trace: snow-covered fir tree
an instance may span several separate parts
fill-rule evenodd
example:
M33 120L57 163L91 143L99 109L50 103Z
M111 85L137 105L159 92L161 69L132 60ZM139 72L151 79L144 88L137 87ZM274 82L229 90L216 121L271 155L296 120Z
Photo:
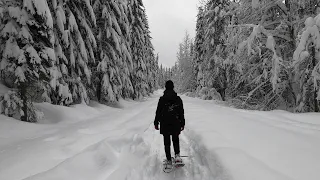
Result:
M122 1L106 1L96 0L94 3L94 9L97 16L97 27L96 34L98 42L97 57L98 58L97 67L94 76L94 87L97 97L100 102L106 101L107 102L115 102L123 95L128 96L133 93L133 87L130 78L130 74L133 68L131 53L131 50L129 46L130 39L130 27L127 15L127 3Z
M195 70L197 73L197 79L198 86L209 86L212 82L212 86L219 89L221 85L218 80L225 76L223 83L221 83L226 85L226 97L234 102L242 102L238 105L248 108L268 110L269 109L281 108L289 110L306 111L318 111L317 84L315 69L318 61L312 33L306 38L300 38L308 33L310 28L304 23L308 16L314 18L319 12L319 2L307 0L297 1L287 0L283 1L271 0L251 0L229 1L226 4L216 5L224 1L212 1L208 0L199 12L198 16L195 43ZM218 17L215 14L220 10L222 10ZM225 21L219 25L214 23ZM305 57L300 59L300 53ZM305 41L309 43L300 45Z
M62 74L67 72L65 79L66 80L73 98L73 102L76 103L83 102L88 103L89 99L87 86L91 83L91 71L88 64L95 62L94 49L97 45L96 40L94 36L92 28L96 26L96 20L94 12L89 0L80 1L78 2L74 1L58 2L61 6L65 4L66 27L65 31L67 34L64 40L67 46L62 49L64 49L69 61L67 62L60 61L61 64L65 63L68 69L64 69L64 65L61 65L60 66Z
M203 73L204 63L203 65L204 57L204 29L205 25L204 12L203 7L199 7L198 10L197 20L196 27L196 34L194 42L194 54L193 58L194 65L194 69L196 76L197 84L200 88L205 86L205 82L203 77Z
M134 88L134 94L133 98L140 98L146 95L150 92L149 87L147 80L148 74L147 61L155 61L154 56L151 52L153 48L150 42L150 38L148 30L148 25L146 20L146 16L143 5L142 0L129 0L129 16L128 16L131 26L131 45L133 65L133 72L131 78ZM150 57L151 54L154 57Z
M155 87L153 88L158 89L160 88L159 83L160 72L159 63L159 54L157 54L155 55L154 68L153 66L155 73L154 71L154 76L155 80L154 78Z
M293 58L294 61L292 65L294 68L294 81L296 84L298 91L297 90L296 105L297 103L296 111L301 112L305 112L312 111L319 112L319 102L320 98L319 81L320 79L319 75L320 69L319 70L320 50L320 13L315 17L313 17L314 14L318 13L316 7L320 6L314 1L310 2L310 1L300 5L294 4L298 7L302 8L301 12L303 12L311 16L305 19L304 26L299 32L297 38L296 37L297 43L296 50L294 51ZM292 4L291 7L295 7Z
M164 72L165 71L162 64L161 63L159 67L158 78L158 84L160 88L164 88L165 84L164 85L165 81ZM159 59L159 56L158 57Z
M235 69L238 74L232 82L235 82L232 86L238 89L238 92L233 91L231 95L236 97L240 95L246 94L242 100L246 103L255 108L270 109L276 108L280 106L289 107L293 105L294 101L289 79L290 75L286 69L287 65L289 64L292 51L287 49L292 45L287 20L288 16L285 5L279 1L260 1L258 5L248 1L244 1L235 9L236 17L231 17L231 24L228 29L229 36L228 41L229 46L227 50L235 52L230 58L235 64Z
M226 18L225 20L226 13L226 9L230 1L222 0L223 1L208 0L203 7L199 8L197 23L197 32L195 40L195 64L198 88L198 92L202 87L214 88L218 89L224 97L225 91L227 87L226 66L224 61L226 58L226 54L224 40L224 33Z
M178 66L178 64L177 62L175 66L171 68L163 67L163 65L161 64L159 65L158 82L159 88L164 89L165 87L165 83L167 80L178 79L177 73L178 71L176 70ZM175 83L177 83L176 81Z
M45 92L52 77L51 76L56 59L53 47L54 42L53 29L53 21L51 13L46 0L41 1L31 0L18 0L16 1L5 1L0 3L0 39L1 71L1 78L8 87L17 89L16 94L9 92L2 102L2 112L7 115L13 115L20 118L24 121L34 122L38 119L37 114L32 104L32 94L38 94L38 92Z
M193 68L193 49L192 41L190 38L189 34L186 32L185 36L182 43L180 43L177 55L177 63L173 69L172 67L172 73L175 74L172 78L176 85L175 86L177 91L182 92L190 92L195 90L196 84L196 77Z
M95 62L95 58L94 51L97 46L97 43L93 33L93 29L96 25L96 18L89 0L79 2L63 0L60 1L54 0L49 2L49 6L52 13L54 28L54 46L56 59L55 66L52 72L51 89L45 97L47 101L54 104L67 105L80 102L87 103L89 102L89 97L88 93L90 89L88 88L91 83L91 71L89 65Z
M141 18L145 28L144 27L144 32L143 34L145 39L144 50L144 56L146 68L146 72L147 78L146 76L146 81L148 85L148 90L147 88L148 93L150 93L154 91L156 86L156 68L157 66L156 61L156 57L154 53L154 49L151 41L151 37L149 29L149 25L146 13L144 10Z

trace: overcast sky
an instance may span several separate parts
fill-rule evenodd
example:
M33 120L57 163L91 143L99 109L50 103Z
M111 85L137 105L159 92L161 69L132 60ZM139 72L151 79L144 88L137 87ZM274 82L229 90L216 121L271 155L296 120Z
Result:
M159 64L163 64L164 66L169 67L173 66L176 60L176 56L179 44L182 41L186 31L188 31L192 39L195 35L196 20L198 0L143 0L146 11L148 17L152 40L156 53L159 53L160 58L159 60Z

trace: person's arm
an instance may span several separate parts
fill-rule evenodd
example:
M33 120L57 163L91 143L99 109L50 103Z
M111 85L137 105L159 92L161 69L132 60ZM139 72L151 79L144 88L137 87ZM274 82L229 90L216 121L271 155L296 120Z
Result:
M162 98L160 98L157 106L156 114L154 122L154 126L157 127L159 124L161 116L161 112L163 107L162 106Z
M179 118L182 130L184 129L185 124L184 111L182 99L179 97L180 101L180 107L179 114Z

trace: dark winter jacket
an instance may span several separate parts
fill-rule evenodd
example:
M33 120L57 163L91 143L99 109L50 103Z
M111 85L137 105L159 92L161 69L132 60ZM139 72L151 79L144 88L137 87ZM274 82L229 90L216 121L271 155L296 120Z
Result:
M163 134L175 134L180 133L182 127L186 126L185 125L183 103L181 99L174 90L165 90L163 95L159 100L156 112L156 116L154 122L154 126L158 126L160 122L160 133ZM162 111L166 108L165 107L168 102L176 104L177 106L175 110L177 114L177 116L173 117L169 116L169 117L164 115L166 114Z

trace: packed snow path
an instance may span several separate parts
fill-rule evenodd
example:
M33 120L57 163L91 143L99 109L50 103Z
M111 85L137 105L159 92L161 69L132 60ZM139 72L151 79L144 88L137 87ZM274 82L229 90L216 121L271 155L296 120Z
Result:
M154 115L160 92L158 93L142 102L123 102L123 108L111 108L96 104L91 107L81 105L71 108L59 107L46 104L39 105L47 116L50 122L56 121L55 124L34 125L12 120L1 116L0 137L0 180L68 180L72 179L83 180L169 180L173 179L196 180L271 180L316 180L320 178L320 142L320 129L319 114L296 115L280 111L262 112L238 110L217 105L212 101L206 101L182 96L185 108L186 128L180 136L181 155L190 156L183 159L187 166L168 174L162 172L162 162L165 157L162 137L159 132L154 130L153 123Z

